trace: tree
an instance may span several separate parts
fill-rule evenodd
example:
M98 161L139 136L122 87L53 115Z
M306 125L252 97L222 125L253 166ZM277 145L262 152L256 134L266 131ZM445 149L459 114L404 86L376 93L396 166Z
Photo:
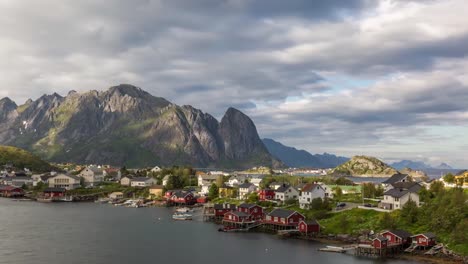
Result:
M401 216L404 221L408 224L412 224L416 222L418 219L418 207L415 201L409 200L402 208Z
M319 196L318 198L314 198L311 202L311 209L314 210L321 210L323 207L323 201Z
M384 193L385 190L384 190L383 186L379 184L376 189L375 196L378 197L382 197Z
M455 176L451 173L447 173L443 178L445 182L450 183L454 183L455 181Z
M363 197L366 198L375 198L376 194L376 189L374 184L372 183L363 183L362 185L362 189Z
M444 190L444 184L440 181L434 181L430 186L430 191L436 195L442 193Z
M340 199L342 197L343 193L342 189L338 186L334 188L334 193L337 199Z
M257 203L259 201L259 197L257 193L258 192L252 192L254 193L249 194L246 200L247 203Z
M216 198L218 198L219 194L219 189L217 185L213 183L210 187L209 190L208 197L212 200Z
M181 176L177 175L172 175L168 177L167 188L170 189L175 189L182 188L183 186L183 180Z
M389 213L384 213L380 218L379 225L381 229L394 229L396 226L396 222L393 216Z

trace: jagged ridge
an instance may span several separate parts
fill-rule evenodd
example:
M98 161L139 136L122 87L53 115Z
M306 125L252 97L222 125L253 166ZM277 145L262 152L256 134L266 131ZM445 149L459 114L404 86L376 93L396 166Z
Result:
M0 143L21 147L32 151L49 160L56 161L70 161L80 163L105 163L132 166L189 164L194 166L227 167L244 168L261 165L272 166L281 165L268 152L259 137L255 126L251 119L236 109L230 107L220 122L210 115L190 106L178 106L162 98L153 96L141 89L131 85L119 85L102 92L94 91L79 93L72 91L64 97L57 94L45 95L34 101L29 101L24 105L19 107L8 102L0 104L0 117L9 116L0 120Z

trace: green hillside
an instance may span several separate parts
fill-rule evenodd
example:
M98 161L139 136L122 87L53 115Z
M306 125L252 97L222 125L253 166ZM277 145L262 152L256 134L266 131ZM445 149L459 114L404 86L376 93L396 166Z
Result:
M10 164L19 169L27 168L35 172L45 172L49 171L54 168L48 163L42 160L38 157L25 150L14 147L8 146L0 146L0 165Z

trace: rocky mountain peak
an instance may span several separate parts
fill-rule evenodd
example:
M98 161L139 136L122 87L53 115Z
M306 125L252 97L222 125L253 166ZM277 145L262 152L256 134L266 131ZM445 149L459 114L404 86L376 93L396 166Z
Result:
M16 109L17 107L16 103L9 98L10 97L6 97L1 99L0 100L0 112L7 111L9 111L8 112Z

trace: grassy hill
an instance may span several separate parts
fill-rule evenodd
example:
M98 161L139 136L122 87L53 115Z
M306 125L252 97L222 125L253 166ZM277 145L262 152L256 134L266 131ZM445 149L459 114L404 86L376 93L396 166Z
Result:
M49 171L54 168L48 163L42 160L38 157L25 150L14 147L8 146L0 146L0 165L10 164L19 169L27 168L35 172L45 172Z
M398 173L396 170L378 159L373 157L363 156L353 156L352 159L337 167L332 171L333 175L347 176L366 177L387 177L392 175Z

